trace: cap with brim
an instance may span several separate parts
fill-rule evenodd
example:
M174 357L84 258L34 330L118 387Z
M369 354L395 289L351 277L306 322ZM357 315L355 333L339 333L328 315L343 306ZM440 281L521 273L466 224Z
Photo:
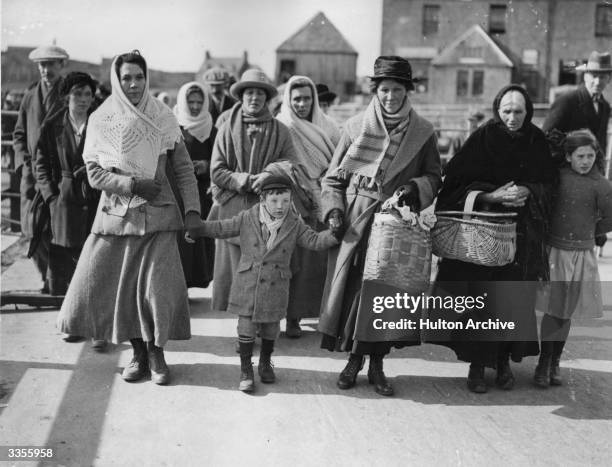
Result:
M612 62L610 53L600 53L594 50L590 55L586 64L583 64L577 67L576 66L576 71L607 73L612 73Z
M205 71L203 75L203 79L205 83L210 84L224 84L228 81L229 75L227 71L219 67L214 67Z
M330 91L327 85L323 84L317 84L316 89L319 101L322 102L332 102L337 96L338 95Z
M262 191L266 191L276 189L292 189L292 183L290 179L284 176L280 175L272 175L264 180L261 189Z
M247 88L259 88L265 91L269 99L277 95L278 91L271 83L263 71L256 69L247 69L242 75L240 81L232 85L230 89L230 93L234 98L241 99L242 92Z
M407 83L409 89L414 89L411 66L407 60L398 56L379 56L376 60L374 66L374 75L368 77L372 80L392 79L405 82Z
M69 55L63 48L53 45L51 46L42 46L35 49L28 55L29 59L35 62L46 61L54 61L65 60L69 59Z

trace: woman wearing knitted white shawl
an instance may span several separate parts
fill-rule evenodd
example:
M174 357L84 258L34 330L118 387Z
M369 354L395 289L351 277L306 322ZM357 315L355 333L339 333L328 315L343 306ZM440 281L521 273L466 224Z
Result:
M285 86L281 110L276 118L289 128L295 150L294 158L290 160L292 164L291 176L296 194L295 202L300 213L307 223L316 230L323 230L324 226L320 221L321 181L327 170L335 148L340 138L340 132L334 121L321 111L315 85L307 76L293 76ZM286 332L289 337L300 337L299 319L307 317L318 317L327 264L327 253L317 252L297 248L292 262L298 271L291 280ZM307 103L311 104L309 111Z
M91 187L103 191L92 230L86 241L58 317L58 328L69 334L108 340L118 344L128 339L133 345L134 357L121 376L127 381L137 381L151 372L151 379L158 384L168 384L169 374L162 348L168 339L190 339L188 298L176 241L177 232L201 224L199 201L193 166L183 143L177 120L169 108L149 95L146 60L135 51L115 58L111 67L112 94L91 116L83 154ZM172 167L184 205L185 215L184 224L166 174L166 166Z

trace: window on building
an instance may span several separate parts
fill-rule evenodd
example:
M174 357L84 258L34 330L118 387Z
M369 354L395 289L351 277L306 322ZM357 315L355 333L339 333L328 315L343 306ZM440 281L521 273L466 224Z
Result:
M439 15L440 9L439 5L423 5L423 15L422 32L423 36L429 36L438 33L439 29Z
M604 37L612 37L612 3L604 3L596 5L595 26L595 36Z
M482 95L484 91L484 70L474 70L472 77L472 96L476 97Z
M506 13L507 9L506 5L490 5L489 16L489 33L494 34L502 34L506 32Z
M456 91L457 97L465 97L468 95L469 85L469 70L458 70L457 73Z

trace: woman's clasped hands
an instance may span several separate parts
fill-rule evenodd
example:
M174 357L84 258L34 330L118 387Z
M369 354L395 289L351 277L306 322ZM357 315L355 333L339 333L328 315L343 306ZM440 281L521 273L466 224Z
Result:
M495 204L501 204L507 207L519 207L524 206L526 201L530 195L530 192L528 188L523 186L517 185L512 181L511 181L489 193L484 193L478 198L482 201Z

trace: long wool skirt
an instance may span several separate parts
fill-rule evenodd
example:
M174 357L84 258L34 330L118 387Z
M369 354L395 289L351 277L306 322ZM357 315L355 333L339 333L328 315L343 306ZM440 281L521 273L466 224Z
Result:
M551 247L549 254L550 272L550 282L544 285L538 292L537 309L555 317L563 319L578 318L599 318L603 316L603 306L602 293L596 255L594 250L565 250Z
M182 340L191 338L187 290L177 247L176 231L150 233L144 236L119 236L90 234L85 244L58 317L58 328L64 333L107 340L118 343L134 338L141 338L146 341L154 341L155 345L163 347L168 339Z
M241 251L239 246L224 240L218 239L215 243L214 278L212 296L212 309L215 311L226 311L228 306L231 285L240 259Z

